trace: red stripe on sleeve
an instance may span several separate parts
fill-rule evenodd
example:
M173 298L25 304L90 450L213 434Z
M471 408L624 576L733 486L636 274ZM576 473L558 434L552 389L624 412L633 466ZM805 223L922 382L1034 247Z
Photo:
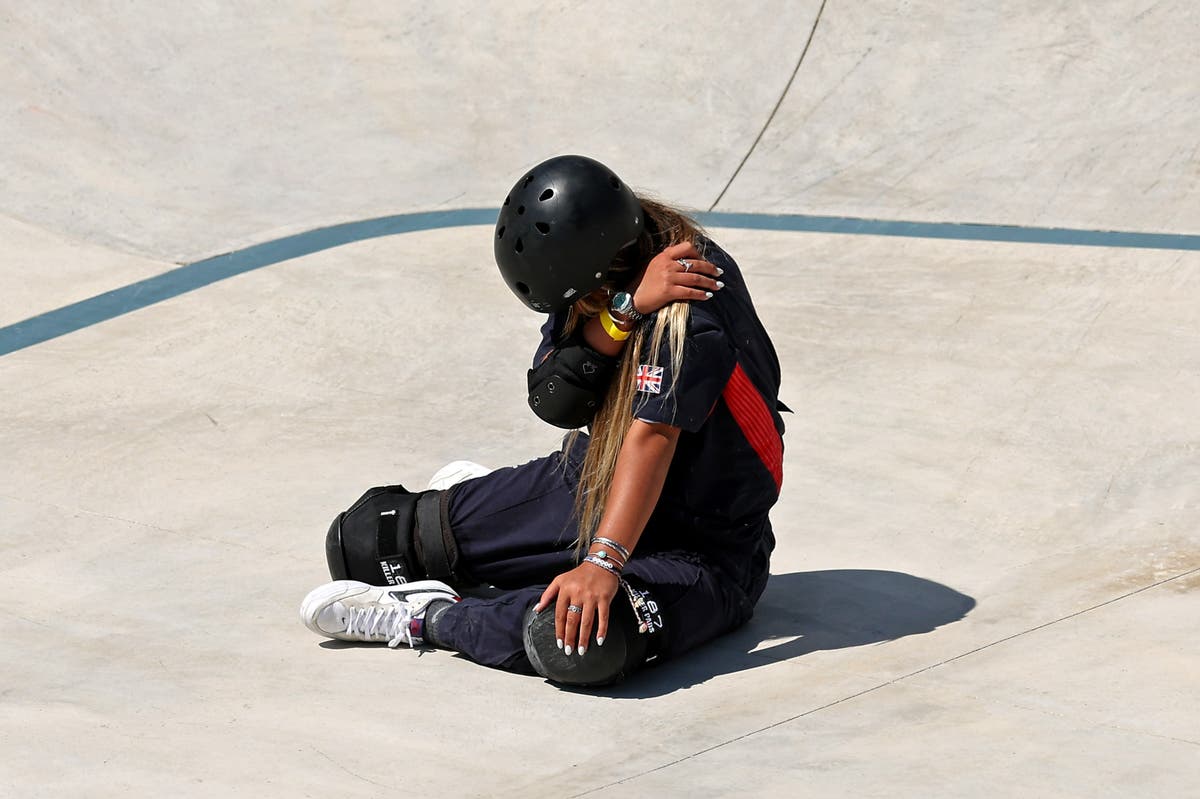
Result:
M775 426L773 417L764 399L738 363L721 395L746 438L770 473L779 491L782 485L782 467L783 445Z

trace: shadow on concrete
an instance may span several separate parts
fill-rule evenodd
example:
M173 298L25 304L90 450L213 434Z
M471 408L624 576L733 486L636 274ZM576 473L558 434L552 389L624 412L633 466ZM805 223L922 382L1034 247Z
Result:
M977 605L973 598L941 584L904 573L872 570L831 570L773 575L751 621L743 627L679 658L635 675L626 682L606 689L589 689L586 693L617 698L645 698L663 695L704 682L713 677L758 667L820 651L854 647L930 632L940 626L961 620ZM759 648L765 642L781 639L785 642Z
M939 583L900 572L869 570L832 570L772 575L749 624L679 658L636 674L625 682L608 688L577 689L557 685L560 690L613 698L649 698L692 687L715 677L795 658L814 652L873 644L930 632L938 627L961 620L977 605L973 598ZM318 645L333 650L374 646L386 651L386 645L324 640ZM476 588L471 595L496 595L504 593L498 588ZM764 643L778 640L782 642L762 647ZM435 650L423 647L420 654Z

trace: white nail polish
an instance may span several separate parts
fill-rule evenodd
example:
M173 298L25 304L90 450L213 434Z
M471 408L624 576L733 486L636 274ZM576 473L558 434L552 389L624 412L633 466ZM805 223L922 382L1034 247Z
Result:
M724 282L718 281L716 284L718 289L723 289L725 286Z
M714 296L712 292L707 292L705 293L706 299L710 299Z
M563 643L562 639L556 639L556 642L557 646L560 650L563 649Z
M579 656L582 657L585 655L586 651L586 646L580 646L578 653Z
M724 274L724 270L722 268L718 267L717 268L718 276L720 276Z
M573 650L571 644L570 646L569 644L565 646L564 651L565 655L569 656L571 655Z
M597 644L598 646L602 646L604 642L604 637L599 637L595 640L597 640Z

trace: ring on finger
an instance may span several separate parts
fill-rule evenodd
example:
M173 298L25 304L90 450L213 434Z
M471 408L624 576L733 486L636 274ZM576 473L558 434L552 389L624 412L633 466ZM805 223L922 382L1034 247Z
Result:
M687 260L681 259L677 262L684 268L683 272L689 272L693 264Z
M583 608L579 606L573 604L568 606L568 613L582 613Z

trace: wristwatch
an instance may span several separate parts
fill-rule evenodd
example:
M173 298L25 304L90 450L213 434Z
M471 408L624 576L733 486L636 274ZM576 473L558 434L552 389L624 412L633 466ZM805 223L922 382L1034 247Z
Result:
M621 291L613 295L610 305L611 312L620 316L632 322L639 322L644 318L644 314L640 313L635 309L632 296L627 292Z

